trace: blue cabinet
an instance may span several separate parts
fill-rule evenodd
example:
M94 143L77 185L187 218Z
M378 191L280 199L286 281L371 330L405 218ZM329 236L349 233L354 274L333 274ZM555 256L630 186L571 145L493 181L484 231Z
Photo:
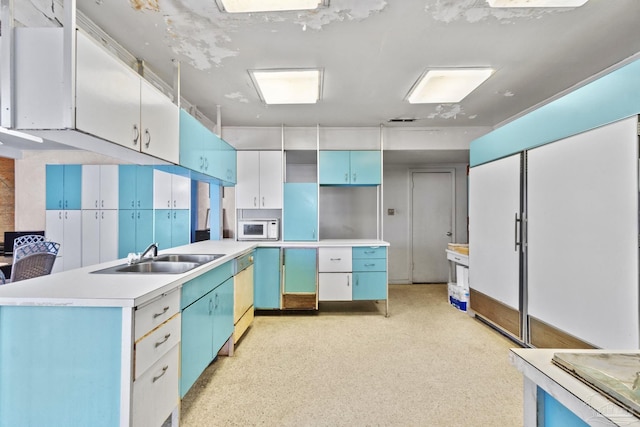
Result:
M254 263L254 309L280 309L281 286L280 263L280 248L258 248L255 250Z
M188 282L183 285L181 297L182 316L181 331L181 357L180 396L184 397L200 375L216 356L218 352L233 333L233 305L234 301L233 290L232 264L229 262Z
M288 241L317 241L318 237L317 229L318 223L318 186L314 183L285 183L284 187L283 240Z
M77 210L81 209L82 176L82 165L46 165L46 210Z
M118 258L126 258L129 253L138 252L142 252L153 240L154 235L153 230L153 210L149 209L142 210L124 209L118 211Z
M352 290L352 300L387 300L387 270L386 247L353 247L352 252L353 285Z
M225 141L219 139L219 153L218 160L219 175L216 177L220 178L224 186L232 186L236 184L237 180L237 154L235 149ZM214 135L214 137L218 137Z
M153 209L153 168L148 166L128 165L119 165L119 209Z
M284 293L316 293L317 260L316 249L308 248L284 248Z
M379 185L381 182L381 156L380 151L321 151L319 162L319 181L321 185Z
M171 210L173 209L156 209L154 212L154 239L160 249L165 249L188 244L190 243L190 211L185 209Z

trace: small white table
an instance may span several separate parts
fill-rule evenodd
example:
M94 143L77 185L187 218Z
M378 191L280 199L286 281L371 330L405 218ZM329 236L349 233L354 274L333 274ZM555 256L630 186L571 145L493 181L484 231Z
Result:
M446 249L447 258L449 262L449 283L455 282L455 265L458 264L468 267L469 263L468 261L469 259L468 255L461 254L452 250Z

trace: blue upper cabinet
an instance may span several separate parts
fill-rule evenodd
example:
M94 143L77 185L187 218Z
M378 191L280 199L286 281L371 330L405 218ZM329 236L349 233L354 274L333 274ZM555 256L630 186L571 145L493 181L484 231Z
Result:
M153 209L153 168L147 166L127 165L119 165L119 209Z
M283 221L284 233L283 240L288 241L314 241L318 240L318 188L316 183L284 183L284 202Z
M77 210L81 209L82 174L82 165L46 165L46 209L51 210L59 209L70 210Z
M236 160L235 149L208 129L200 122L184 110L180 110L180 165L192 170L218 179L225 185L235 185L236 179Z
M321 151L319 160L320 164L319 180L321 185L379 185L381 182L381 155L379 151Z

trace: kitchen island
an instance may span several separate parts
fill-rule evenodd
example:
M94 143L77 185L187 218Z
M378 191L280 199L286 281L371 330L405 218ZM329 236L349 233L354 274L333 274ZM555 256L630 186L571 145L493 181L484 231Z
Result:
M180 274L135 273L99 274L95 271L123 264L121 260L54 274L0 287L0 425L25 425L160 426L170 415L175 426L179 416L179 402L188 358L182 345L187 337L197 348L202 342L193 338L193 332L200 333L202 324L209 324L209 347L205 365L215 358L221 345L233 350L233 260L258 248L310 248L316 250L321 247L386 248L388 243L376 240L303 242L243 242L224 240L199 242L159 252L181 254L224 254L217 259ZM199 326L185 330L186 324Z
M561 368L552 362L555 353L561 353L588 354L588 355L620 353L638 354L639 351L586 350L547 349L525 349L519 348L510 350L509 357L511 364L524 375L524 427L545 426L575 427L580 426L640 426L640 419L635 414L607 396Z

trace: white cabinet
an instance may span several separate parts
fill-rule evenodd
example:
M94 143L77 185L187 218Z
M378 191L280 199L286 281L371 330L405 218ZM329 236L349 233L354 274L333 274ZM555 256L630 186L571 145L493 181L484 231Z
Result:
M319 301L351 301L353 284L352 279L352 247L321 247L318 251L318 264L319 268L318 289L318 297Z
M46 220L45 233L48 240L60 243L60 247L57 258L53 267L53 272L57 272L81 267L82 257L82 243L81 210L46 210Z
M82 266L87 266L118 259L118 211L114 209L112 210L82 210Z
M282 209L283 200L282 155L282 151L237 151L237 158L236 208L241 209Z
M172 101L133 70L112 55L82 32L77 31L76 83L76 128L115 143L175 163L179 163L179 109Z
M82 165L82 192L81 203L82 209L118 209L118 165Z
M154 209L190 209L191 197L191 180L187 177L174 174L159 170L154 170L154 175L153 194L154 192L153 203Z

